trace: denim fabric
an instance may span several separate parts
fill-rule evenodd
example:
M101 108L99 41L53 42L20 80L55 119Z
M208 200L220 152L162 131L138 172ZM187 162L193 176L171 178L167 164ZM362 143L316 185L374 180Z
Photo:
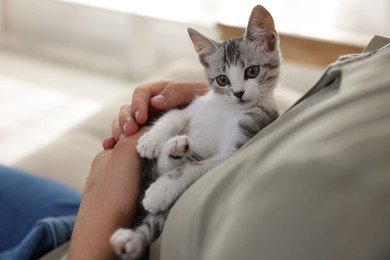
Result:
M75 219L75 215L70 216L56 217L50 217L42 219L36 222L29 233L25 237L17 246L2 252L0 252L0 259L37 259L63 243L69 240L72 232Z
M78 210L81 198L81 193L54 181L26 173L19 170L0 166L0 259L36 259L66 241L70 238L74 223L76 214Z

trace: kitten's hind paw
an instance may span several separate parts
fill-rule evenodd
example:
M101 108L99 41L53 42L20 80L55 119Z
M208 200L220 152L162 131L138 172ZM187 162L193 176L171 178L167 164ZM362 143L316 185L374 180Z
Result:
M175 159L180 159L184 157L190 153L191 149L191 144L190 140L187 136L183 135L179 136L177 136L173 137L166 142L163 149L166 149L168 153L170 158Z
M130 229L118 229L111 237L110 242L113 247L115 252L120 259L127 260L132 260L137 259L141 256L143 252L143 248L141 240L137 233Z

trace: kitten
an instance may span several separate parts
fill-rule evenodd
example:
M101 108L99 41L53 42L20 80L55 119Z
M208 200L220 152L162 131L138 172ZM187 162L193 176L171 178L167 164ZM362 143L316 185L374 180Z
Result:
M147 256L150 244L160 235L170 208L183 192L201 176L228 158L238 149L263 128L278 117L278 112L274 103L273 92L278 80L280 59L278 38L272 17L264 7L256 6L252 11L244 36L220 42L212 41L189 27L188 32L202 65L204 66L210 89L206 95L197 98L188 106L182 110L176 109L171 110L161 117L148 132L140 138L137 149L143 159L143 183L146 190L140 210L137 226L133 229L118 229L111 238L111 242L117 255L122 259L142 259Z

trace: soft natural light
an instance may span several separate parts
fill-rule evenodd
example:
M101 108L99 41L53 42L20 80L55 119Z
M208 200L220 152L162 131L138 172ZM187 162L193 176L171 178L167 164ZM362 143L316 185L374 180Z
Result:
M350 42L354 42L358 45L365 44L368 38L375 34L387 35L389 31L386 21L390 21L386 8L390 8L390 2L386 0L379 0L371 3L364 0L266 0L259 1L255 0L190 0L186 1L178 0L168 0L164 1L156 0L131 1L123 0L111 1L107 0L57 0L60 1L120 12L183 23L191 23L214 24L218 22L228 25L235 25L246 26L247 17L252 7L258 4L264 5L273 15L279 31L286 33L329 40L336 39L343 41L343 38Z
M332 41L333 40L342 42L345 41L350 44L363 45L375 34L379 34L388 35L389 29L382 23L377 23L379 19L385 20L389 17L374 4L370 6L362 0L276 0L262 0L261 4L265 6L272 14L279 32L287 34ZM259 3L257 0L246 0L238 2L233 0L230 0L218 14L217 20L227 25L240 26L245 27L248 19L244 14L248 14L253 6ZM390 7L389 1L385 0L379 0L384 6L388 5ZM378 17L374 16L378 13Z
M188 23L198 19L198 16L202 14L201 11L204 11L203 5L203 1L193 1L171 0L162 1L156 0L129 1L123 0L111 1L107 0L58 0L64 2L81 4L82 5L95 7L118 12L123 12L154 18L179 22Z
M100 105L96 102L70 95L71 94L60 91L53 87L49 86L36 85L18 79L0 75L0 87L2 95L0 97L1 125L0 123L0 163L12 163L40 147L56 139L72 126L98 111Z

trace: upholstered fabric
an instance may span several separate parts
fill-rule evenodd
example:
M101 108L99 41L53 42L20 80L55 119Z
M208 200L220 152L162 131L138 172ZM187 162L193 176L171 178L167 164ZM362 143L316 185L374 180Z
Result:
M375 53L349 57L330 67L323 77L307 97L269 126L233 157L207 174L187 190L177 202L171 211L162 236L152 250L152 259L171 260L246 259L386 259L390 257L389 243L390 239L390 160L390 75L387 70L390 66L390 45Z

